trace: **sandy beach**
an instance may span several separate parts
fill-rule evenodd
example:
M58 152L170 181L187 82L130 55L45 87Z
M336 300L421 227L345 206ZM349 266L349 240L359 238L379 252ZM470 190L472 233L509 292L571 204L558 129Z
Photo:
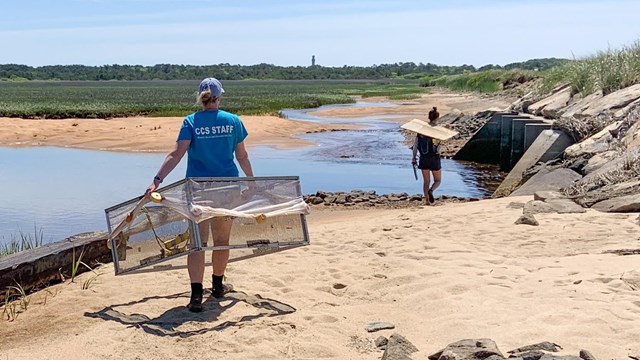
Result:
M182 117L155 118L151 117L130 117L105 120L99 119L77 119L43 120L8 118L0 118L0 146L17 147L42 146L53 146L97 150L166 152L172 150L183 119ZM442 115L455 108L464 112L473 113L493 107L505 108L510 102L497 98L493 99L471 94L438 93L424 95L419 99L408 101L394 101L400 106L387 108L379 107L363 107L340 109L316 112L316 115L330 117L362 117L374 115L393 115L399 117L395 121L404 122L416 118L425 118L432 106L438 106ZM312 144L296 136L305 133L359 128L357 124L321 124L283 119L275 116L240 116L250 135L247 139L248 146L267 145L279 148L290 148L311 145ZM369 102L389 101L381 98L364 99Z
M602 251L634 247L638 242L637 214L604 214L590 210L583 214L539 214L540 227L513 224L523 210L507 207L512 202L527 202L529 196L414 209L345 211L316 210L309 217L311 246L231 264L226 275L237 291L220 300L206 299L204 313L192 315L184 306L188 301L188 277L185 269L114 277L110 263L96 270L100 275L89 290L81 290L81 284L94 274L85 273L74 283L64 283L32 295L30 307L13 322L0 321L0 359L66 359L71 356L89 359L158 359L193 358L256 359L379 359L382 354L372 343L380 335L402 334L420 350L413 358L423 359L452 342L468 338L492 338L503 352L540 341L552 341L564 347L562 354L576 355L580 349L587 349L599 359L623 359L640 353L638 318L640 314L640 273L637 269L637 256L602 255ZM396 328L368 334L364 327L375 320L394 323ZM204 278L210 278L210 268Z
M191 314L185 307L189 297L189 281L186 269L116 276L110 263L82 275L73 283L67 281L31 295L29 307L13 321L0 320L0 359L166 359L183 358L256 359L380 359L383 353L374 346L375 338L399 333L420 349L413 358L422 360L453 342L473 338L492 338L506 356L507 350L547 340L563 346L563 354L577 355L584 348L600 359L623 359L640 354L640 275L636 256L603 255L603 251L638 247L638 214L607 214L589 210L583 214L537 214L540 226L514 225L522 210L509 204L529 201L533 197L517 197L421 208L356 210L315 207L308 218L311 246L231 264L226 274L236 291L221 300L207 298L203 314ZM1 119L0 146L58 146L125 151L169 151L181 122L181 118L129 118L106 120L31 120ZM443 114L455 108L467 113L500 106L504 101L456 94L436 94L393 108L334 109L321 114L325 116L357 117L375 114L404 114L406 120L424 115L436 104ZM271 117L242 117L252 136L249 145L265 144L284 147L307 145L294 134L341 128L345 125L310 124ZM394 323L395 329L369 333L364 328L376 320ZM83 282L99 274L88 290L82 290ZM210 279L211 269L207 268L204 279Z

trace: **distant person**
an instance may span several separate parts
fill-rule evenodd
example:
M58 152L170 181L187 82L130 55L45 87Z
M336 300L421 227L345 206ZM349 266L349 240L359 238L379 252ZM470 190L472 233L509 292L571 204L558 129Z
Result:
M146 196L156 190L165 178L176 167L186 152L188 155L186 177L238 177L239 173L234 161L234 155L246 176L253 177L253 171L244 143L247 133L240 119L237 115L218 109L224 92L220 81L214 78L206 78L199 84L197 102L203 109L186 116L179 132L174 150L168 154L153 181L146 191ZM191 297L187 308L193 312L202 312L203 281L205 266L205 251L198 251L188 255L187 262L191 286ZM198 224L203 246L208 242L210 231L215 246L228 245L233 220L225 217L217 217ZM222 282L229 258L229 250L219 250L212 253L212 295L217 298L221 297L232 288Z
M432 110L429 111L428 116L429 119L431 123L435 124L435 122L439 119L440 115L438 111L437 112L437 107L433 107Z
M413 152L412 163L415 167L416 163L423 174L423 191L426 205L432 205L436 202L433 193L441 185L441 159L438 147L440 141L424 135L417 134L413 147ZM435 126L439 118L439 114L436 107L434 107L428 114L430 125ZM430 185L431 174L433 177L433 184ZM420 155L418 162L416 157L419 152Z

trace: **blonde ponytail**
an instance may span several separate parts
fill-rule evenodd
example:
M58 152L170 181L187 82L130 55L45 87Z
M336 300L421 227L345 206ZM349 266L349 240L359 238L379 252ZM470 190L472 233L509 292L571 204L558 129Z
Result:
M210 103L215 101L218 99L215 97L213 97L210 90L203 90L197 97L197 104L203 107L204 107Z

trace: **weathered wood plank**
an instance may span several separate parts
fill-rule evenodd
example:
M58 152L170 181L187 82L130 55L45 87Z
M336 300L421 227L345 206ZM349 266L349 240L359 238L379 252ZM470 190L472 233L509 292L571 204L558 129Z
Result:
M63 275L66 279L70 277L73 260L73 249L75 248L76 261L84 247L84 254L81 260L92 267L98 263L107 263L112 261L111 251L106 247L107 232L93 232L75 235L64 240L44 245L40 247L0 258L0 301L4 299L6 287L19 284L27 291L61 281ZM89 271L85 268L80 266L78 273Z

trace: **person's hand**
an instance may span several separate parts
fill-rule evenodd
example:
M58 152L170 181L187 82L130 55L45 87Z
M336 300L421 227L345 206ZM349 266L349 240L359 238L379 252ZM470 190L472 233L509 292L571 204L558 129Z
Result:
M157 189L160 183L158 180L154 179L153 181L146 190L144 196L147 197L153 192Z
M412 165L415 165L413 166L417 165L417 163L416 159L412 159Z

